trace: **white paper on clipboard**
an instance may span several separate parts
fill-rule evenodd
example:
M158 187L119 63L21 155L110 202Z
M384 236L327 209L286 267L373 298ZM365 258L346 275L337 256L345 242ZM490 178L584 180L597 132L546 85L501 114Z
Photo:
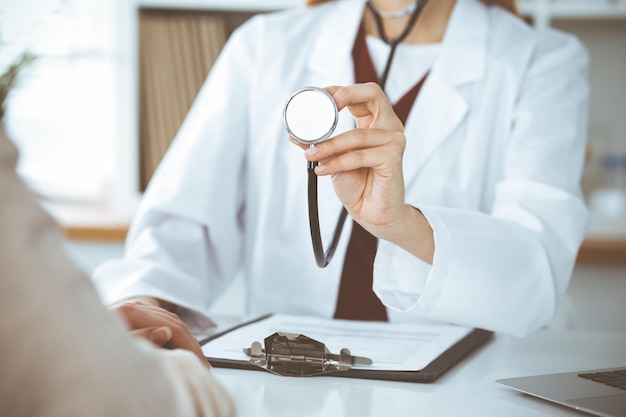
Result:
M354 369L385 371L420 371L449 348L469 334L474 329L455 325L432 323L398 323L353 321L283 314L274 314L265 319L251 323L226 333L204 345L202 349L206 357L242 361L246 361L250 358L242 351L256 341L263 343L264 338L276 332L285 332L302 334L325 344L330 352L337 353L343 348L348 348L352 355L366 357L372 359L373 365L355 365Z

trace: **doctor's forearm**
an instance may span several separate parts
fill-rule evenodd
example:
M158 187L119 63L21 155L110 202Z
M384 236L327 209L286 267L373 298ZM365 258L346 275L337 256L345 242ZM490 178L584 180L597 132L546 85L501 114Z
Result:
M433 231L428 221L419 209L406 204L406 209L402 218L387 230L382 238L391 242L401 247L407 251L425 262L432 264L435 250Z

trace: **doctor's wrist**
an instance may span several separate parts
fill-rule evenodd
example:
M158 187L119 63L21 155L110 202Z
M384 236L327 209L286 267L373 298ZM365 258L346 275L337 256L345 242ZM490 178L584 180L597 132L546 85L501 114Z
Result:
M401 247L413 255L430 264L432 264L434 257L434 234L431 225L421 211L417 208L407 204L404 209L403 215L398 217L398 221L391 226L383 238Z
M150 305L165 309L171 312L176 313L177 305L173 303L155 297L145 296L138 296L140 297L135 297L131 299L126 300L127 302L131 302Z

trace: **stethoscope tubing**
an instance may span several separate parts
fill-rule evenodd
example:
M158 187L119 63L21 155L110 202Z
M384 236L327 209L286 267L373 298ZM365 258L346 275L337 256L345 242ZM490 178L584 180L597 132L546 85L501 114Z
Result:
M321 236L319 218L317 190L318 186L318 177L314 170L318 163L309 161L307 165L308 175L308 192L309 222L313 249L317 266L323 268L327 266L332 258L336 249L348 213L345 207L342 206L341 212L338 218L332 240L325 253Z

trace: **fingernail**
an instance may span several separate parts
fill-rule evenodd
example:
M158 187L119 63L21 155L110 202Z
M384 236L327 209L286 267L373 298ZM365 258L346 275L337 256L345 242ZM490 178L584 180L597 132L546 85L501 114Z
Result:
M322 174L326 172L327 171L327 167L325 166L326 165L320 164L315 167L315 172L318 174Z
M318 152L319 154L319 148L315 146L310 146L312 147L307 148L305 152L308 155L312 156L317 154Z
M151 340L156 341L168 341L170 340L172 336L172 332L170 328L166 327L162 327L154 330L150 332L150 336Z

